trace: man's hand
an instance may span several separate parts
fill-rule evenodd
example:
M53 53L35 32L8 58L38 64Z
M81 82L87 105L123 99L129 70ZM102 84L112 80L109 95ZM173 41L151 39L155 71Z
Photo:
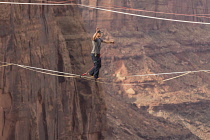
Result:
M96 33L100 30L97 26L96 31Z
M93 42L95 40L98 33L99 30L100 32L100 30L97 26L96 31L93 36L92 38Z
M114 44L114 41L110 41L110 43Z

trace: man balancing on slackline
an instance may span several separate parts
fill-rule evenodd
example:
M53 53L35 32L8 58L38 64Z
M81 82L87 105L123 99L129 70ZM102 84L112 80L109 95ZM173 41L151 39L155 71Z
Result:
M82 75L86 75L87 74L91 76L94 76L95 80L98 79L99 79L99 71L101 67L101 62L100 53L101 47L101 43L113 43L114 45L114 41L107 41L100 38L102 33L99 28L96 28L96 31L92 38L92 43L93 47L91 53L92 60L94 63L94 67L87 73Z

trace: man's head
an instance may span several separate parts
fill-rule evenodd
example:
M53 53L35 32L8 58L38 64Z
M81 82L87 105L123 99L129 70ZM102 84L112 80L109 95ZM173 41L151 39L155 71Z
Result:
M99 29L97 32L97 38L100 38L102 33Z
M100 38L101 37L101 33L97 33L97 36L95 37Z

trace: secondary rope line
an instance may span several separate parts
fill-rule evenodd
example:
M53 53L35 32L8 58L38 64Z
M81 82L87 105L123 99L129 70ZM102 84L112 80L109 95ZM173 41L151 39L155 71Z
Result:
M129 13L117 11L100 8L94 7L93 6L81 5L81 6L89 8L94 9L105 11L116 13L127 15L135 16L140 17L152 19L156 19L160 20L171 21L177 22L188 23L199 24L210 25L210 23L202 22L187 21L183 20L179 20L171 19L163 18L148 16L142 15Z
M190 71L176 72L162 73L147 74L140 75L136 75L124 76L120 76L123 77L138 77L151 76L167 75L179 74L188 73L204 72L210 72L210 70L200 70L196 71Z
M191 73L193 72L187 72L189 73L185 73L181 75L167 79L163 80L163 82L164 82L175 79L181 77L182 77Z
M74 6L76 5L88 8L99 10L110 12L121 14L133 16L145 18L160 20L167 21L171 21L183 23L201 24L206 25L210 25L210 23L204 22L197 22L191 21L179 20L164 18L155 17L142 15L129 13L117 11L107 9L99 8L91 6L79 4L58 4L42 3L27 3L11 2L0 2L0 4L11 4L26 5L42 5L51 6L49 5L53 6L51 5L58 6L70 5Z
M114 6L110 8L118 7L116 8L121 9L136 11L139 11L149 13L156 13L160 14L173 15L184 16L193 17L197 17L210 18L210 17L205 16L193 15L186 14L172 13L161 12L153 11L144 10L131 8L127 7L125 7L114 5L105 3L101 3L105 5Z

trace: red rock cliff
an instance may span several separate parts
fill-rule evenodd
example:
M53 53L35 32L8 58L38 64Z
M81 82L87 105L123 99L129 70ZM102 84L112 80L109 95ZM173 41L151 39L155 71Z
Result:
M106 125L105 113L106 109L102 91L100 86L94 82L89 82L85 80L69 78L58 77L41 74L14 66L2 67L0 71L1 82L0 83L0 140L21 140L38 139L43 140L68 139L77 140L81 139L90 140L98 140L103 138L102 134ZM80 19L81 16L76 7L66 6L43 6L21 5L7 5L1 4L0 9L1 13L0 18L0 59L3 61L43 68L67 72L80 74L85 71L87 64L92 61L89 59L90 45L89 37L85 31L82 23ZM26 2L34 2L36 1L28 0Z

